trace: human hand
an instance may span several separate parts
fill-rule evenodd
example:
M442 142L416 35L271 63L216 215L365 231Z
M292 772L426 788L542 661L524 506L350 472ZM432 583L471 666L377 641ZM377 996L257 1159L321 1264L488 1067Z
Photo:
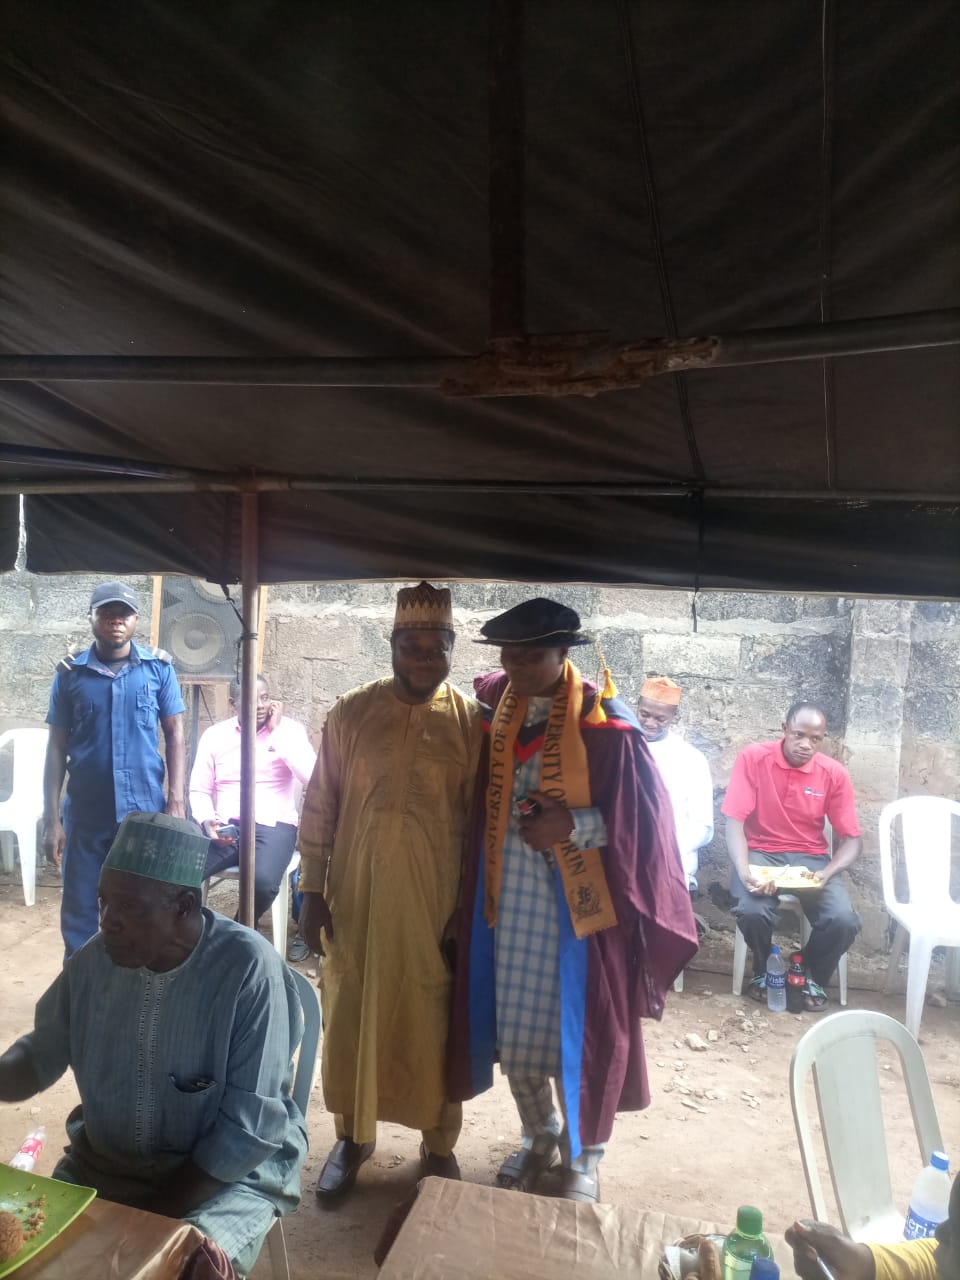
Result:
M777 892L777 886L774 880L760 881L749 875L749 872L740 878L749 892L757 896L774 896Z
M527 845L536 850L546 850L566 840L573 830L574 822L569 809L543 791L528 791L528 798L539 805L539 812L521 818L518 825L522 837Z
M322 893L304 891L300 912L299 927L301 935L311 950L322 956L326 954L322 940L322 932L326 933L327 940L334 941L334 930L331 912Z
M812 1221L796 1221L785 1233L785 1240L793 1250L795 1270L802 1280L825 1280L824 1263L835 1280L875 1280L875 1266L872 1253L866 1245L856 1243L830 1225Z
M219 816L215 816L213 819L207 820L201 824L204 834L207 835L211 842L219 846L225 846L237 843L236 837L228 835L224 836L219 835L220 829L226 825Z
M52 862L57 868L61 868L63 850L65 843L65 831L58 817L48 821L44 821L41 828L41 844L43 853L47 861Z
M283 703L275 700L268 703L268 712L265 724L266 728L271 731L275 730L281 720L283 711Z

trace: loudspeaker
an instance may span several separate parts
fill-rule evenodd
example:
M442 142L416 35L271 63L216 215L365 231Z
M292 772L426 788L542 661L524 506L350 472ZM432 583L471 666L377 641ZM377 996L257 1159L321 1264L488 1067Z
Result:
M234 678L237 672L238 646L242 629L241 621L219 586L186 577L164 576L162 582L159 617L158 644L172 655L176 671L182 682L211 683ZM239 587L231 590L239 610Z

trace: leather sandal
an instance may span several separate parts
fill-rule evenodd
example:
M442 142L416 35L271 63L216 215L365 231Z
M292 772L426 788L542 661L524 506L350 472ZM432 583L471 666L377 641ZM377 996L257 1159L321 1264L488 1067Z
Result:
M432 1176L459 1181L461 1180L461 1172L456 1158L452 1151L449 1155L443 1156L429 1152L426 1148L425 1143L421 1142L420 1149L421 1175L425 1177Z
M558 1145L555 1141L550 1148L543 1152L522 1148L513 1152L501 1166L496 1176L496 1185L503 1189L529 1192L533 1191L541 1175L546 1171L559 1163Z
M322 1168L315 1190L318 1201L322 1204L334 1203L352 1187L362 1164L374 1153L376 1142L357 1143L348 1138L341 1138L335 1143Z
M561 1171L558 1195L562 1198L574 1201L590 1203L596 1203L600 1200L599 1172L587 1173L575 1171L571 1169L565 1169Z

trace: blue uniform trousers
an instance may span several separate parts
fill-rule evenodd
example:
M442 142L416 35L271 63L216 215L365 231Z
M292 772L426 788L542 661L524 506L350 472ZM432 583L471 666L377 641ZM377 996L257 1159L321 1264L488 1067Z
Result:
M100 870L120 825L114 821L91 824L79 823L65 812L64 825L66 837L62 863L61 931L64 939L66 956L70 955L99 931L98 888Z

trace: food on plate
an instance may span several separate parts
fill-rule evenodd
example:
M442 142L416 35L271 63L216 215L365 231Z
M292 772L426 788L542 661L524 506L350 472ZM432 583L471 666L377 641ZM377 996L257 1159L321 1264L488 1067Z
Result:
M15 1214L7 1212L0 1212L0 1263L5 1262L15 1257L22 1248L25 1240L24 1230L19 1218Z
M821 877L814 871L804 866L782 867L761 866L750 864L749 870L751 877L761 884L774 883L783 890L808 889L818 888L821 883Z
M700 1280L721 1280L721 1267L719 1251L714 1243L708 1237L703 1237L700 1242L698 1250L699 1258L699 1272Z

